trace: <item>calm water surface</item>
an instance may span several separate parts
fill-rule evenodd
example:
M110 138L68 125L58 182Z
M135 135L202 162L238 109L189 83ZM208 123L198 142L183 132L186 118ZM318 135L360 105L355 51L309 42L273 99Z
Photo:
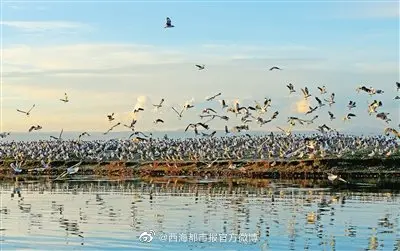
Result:
M152 184L141 182L77 182L71 181L67 183L19 183L21 197L16 194L11 198L15 183L1 183L1 250L227 250L400 250L400 197L398 192L384 191L376 192L337 190L326 188L298 188L300 186L276 183L261 188L248 185L232 186L217 184L181 184L172 182L161 184ZM143 234L140 242L139 237L144 232L148 232Z

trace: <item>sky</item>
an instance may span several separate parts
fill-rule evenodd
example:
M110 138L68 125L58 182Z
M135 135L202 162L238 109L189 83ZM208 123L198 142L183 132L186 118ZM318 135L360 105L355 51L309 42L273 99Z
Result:
M400 100L394 100L396 93L395 81L399 81L399 1L393 1L227 1L99 1L3 1L1 5L2 53L2 98L0 131L27 132L30 126L40 124L45 132L74 131L105 131L117 122L129 124L133 116L132 110L139 100L145 111L138 115L137 129L149 131L183 130L188 123L201 121L199 115L204 108L210 107L222 114L218 99L225 99L231 106L236 99L242 105L254 105L254 100L261 102L267 97L272 99L272 106L263 117L268 120L274 111L279 111L278 119L261 127L255 123L249 124L252 130L276 130L277 126L287 128L287 116L312 118L314 114L305 116L300 88L308 87L312 96L309 101L313 107L317 104L314 97L325 98L334 91L337 103L330 108L325 106L318 111L319 118L311 126L300 126L297 130L311 130L324 123L339 130L371 130L380 131L387 126L398 128ZM384 105L379 111L389 112L390 125L367 114L367 104L375 99L381 100ZM359 85L371 86L386 91L383 95L370 96L364 93L357 94L355 90ZM226 123L230 128L242 123L232 114L228 123L217 120L210 123L211 128L222 131ZM186 112L180 121L170 107L180 107L192 99L195 107ZM347 105L350 100L357 101L357 107L351 111L357 115L355 119L345 122L341 119L349 112ZM162 97L166 100L160 111L153 111L152 104L158 103ZM34 104L36 105L29 118L15 109L28 110ZM164 29L166 16L171 17L174 28ZM206 103L205 98L220 92L223 94L214 101ZM298 92L290 95L286 86L292 82ZM329 94L319 95L317 87L324 84ZM64 103L59 100L64 97L64 91L68 94L70 102ZM115 121L109 122L106 115L115 112ZM328 110L334 113L337 119L329 121ZM206 68L200 72L194 64L205 64ZM271 66L279 66L283 71L268 71ZM159 117L166 123L157 125L152 122ZM120 126L116 131L130 130Z

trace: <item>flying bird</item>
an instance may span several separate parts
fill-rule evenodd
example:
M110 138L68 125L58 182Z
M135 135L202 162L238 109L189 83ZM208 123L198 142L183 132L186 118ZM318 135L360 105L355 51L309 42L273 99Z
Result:
M83 136L90 136L90 134L86 132L81 133L78 137L79 142L80 140Z
M400 132L399 132L396 130L392 128L385 128L384 131L385 135L387 136L391 133L395 135L396 137L400 139Z
M171 28L175 27L174 24L173 26L171 20L168 16L166 19L166 24L164 28Z
M171 107L173 111L177 114L179 119L183 118L182 117L182 116L184 109L183 109L179 112L173 107Z
M25 113L28 117L30 114L30 113L35 106L35 104L33 104L33 105L28 111L24 111L19 109L17 109L18 112Z
M61 101L65 103L69 102L68 96L67 93L64 93L64 99L60 99Z
M320 107L325 106L325 104L323 104L321 100L317 97L315 97L315 98L318 103L319 108Z
M192 123L187 126L185 130L185 133L189 128L193 128L196 135L198 135L198 131L197 127L200 126L207 130L209 129L209 126L206 124L200 122L195 124Z
M205 114L210 114L210 112L212 112L216 114L217 112L211 108L205 108L207 109L203 109L202 113Z
M82 160L80 161L76 164L68 168L67 169L67 170L57 177L56 180L57 180L66 176L67 175L72 175L78 172L79 170L80 165L82 164Z
M376 118L378 118L385 121L387 123L388 123L392 120L389 118L388 117L388 116L390 113L381 112L381 113L376 114Z
M321 125L323 126L318 126L317 130L321 132L322 133L326 133L324 132L329 131L332 129L325 124Z
M63 128L60 133L58 138L53 136L50 136L50 138L60 141L62 140Z
M306 99L307 100L309 96L310 98L311 94L309 94L309 91L307 87L306 86L303 90L301 87L302 94L303 92L304 99Z
M326 88L327 87L323 86L321 87L317 87L320 91L321 94L323 94L327 93Z
M356 107L356 102L352 101L349 101L349 103L347 107L349 108L350 111L351 109Z
M108 115L107 116L107 117L109 121L110 122L114 120L116 118L112 117L114 116L114 111L112 114Z
M221 95L223 93L218 93L210 97L208 97L207 96L206 101L210 101Z
M282 69L276 66L274 66L269 69L270 71L275 70L282 70Z
M135 128L135 124L137 123L137 120L134 118L133 117L131 124L129 126L125 124L123 125L126 127L132 130L133 132Z
M38 125L36 126L31 126L28 131L31 132L34 130L38 130L42 129L42 126Z
M287 86L288 90L289 88L290 93L288 94L294 93L292 92L296 92L292 83L289 83Z
M335 99L335 93L333 93L331 94L329 99L324 99L329 105L331 108L331 105L335 103L334 97Z
M310 106L309 105L309 109L305 114L307 115L312 113L317 110L318 106L315 106L314 108Z
M153 104L153 106L157 109L161 108L164 101L165 101L164 98L162 98L159 104Z
M343 119L344 121L349 120L353 117L356 117L356 115L352 113L348 113Z
M279 112L277 111L275 111L272 116L271 119L271 120L276 119L279 114Z
M231 132L228 130L228 126L226 124L224 128L225 130L225 134L227 134Z
M330 119L332 122L332 120L336 119L336 118L332 112L328 111L329 117L330 115Z
M286 136L290 136L291 134L291 130L293 126L293 125L290 124L288 128L289 129L284 129L280 127L277 126L277 128L286 134Z
M141 134L143 137L147 138L152 135L150 132L150 135L146 135L145 133L138 131L134 132L129 136L129 140L132 136ZM138 138L137 136L136 138Z
M153 122L156 124L159 123L163 123L165 122L161 119L157 119Z
M198 69L199 70L204 70L205 69L205 65L204 64L202 65L197 64L195 65Z
M136 113L141 112L139 111L144 111L144 109L142 108L137 108L136 110L135 108L133 112Z
M220 102L223 110L224 109L228 107L228 105L227 105L225 100L220 100Z
M104 133L103 134L105 135L109 133L111 131L116 127L120 125L122 123L119 122L114 125Z

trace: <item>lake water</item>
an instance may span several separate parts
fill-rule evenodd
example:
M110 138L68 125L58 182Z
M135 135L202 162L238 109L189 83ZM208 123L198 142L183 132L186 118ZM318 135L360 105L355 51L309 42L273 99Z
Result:
M335 190L331 188L301 188L297 185L284 184L267 181L259 185L223 185L214 183L190 184L175 183L173 178L169 183L146 183L141 181L119 182L92 181L88 182L71 181L63 183L23 183L18 185L21 197L16 193L11 196L15 183L1 183L1 250L226 250L400 250L400 196L398 191L389 191Z

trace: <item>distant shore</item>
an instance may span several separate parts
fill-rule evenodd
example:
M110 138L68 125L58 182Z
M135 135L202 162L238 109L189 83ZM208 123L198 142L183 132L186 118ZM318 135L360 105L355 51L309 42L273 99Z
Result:
M263 178L296 179L325 179L328 172L338 174L345 179L376 178L380 178L384 177L394 179L400 179L400 158L396 156L395 158L370 158L366 159L352 158L335 158L313 159L289 160L222 160L216 161L209 167L210 162L194 161L177 161L173 162L159 161L144 162L126 161L106 161L102 162L90 161L83 161L79 171L72 177L79 176L114 177L115 178L128 179L134 177L153 177L176 176L201 177L238 178ZM18 176L22 179L33 180L43 177L49 177L54 178L66 171L66 168L78 163L78 160L68 161L54 161L50 163L51 168L40 172L34 169L42 167L40 162L27 160L22 168L22 172L15 175L9 165L15 160L0 160L0 179L8 180ZM228 168L231 163L235 167Z

